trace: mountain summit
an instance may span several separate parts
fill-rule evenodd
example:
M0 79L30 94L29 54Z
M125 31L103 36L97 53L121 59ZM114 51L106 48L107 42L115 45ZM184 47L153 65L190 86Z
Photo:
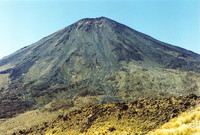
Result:
M200 94L200 83L199 79L200 73L200 55L192 52L157 40L147 35L143 34L113 20L103 17L98 18L89 18L83 19L42 39L35 43L25 47L10 55L0 60L0 117L10 117L27 109L40 107L54 100L66 99L75 100L80 97L89 96L95 97L97 101L102 103L123 101L156 96L163 96L189 94L190 93Z

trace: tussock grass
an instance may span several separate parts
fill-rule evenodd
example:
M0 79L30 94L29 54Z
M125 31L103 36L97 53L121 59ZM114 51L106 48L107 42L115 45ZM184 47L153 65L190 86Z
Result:
M178 117L171 120L163 125L158 129L152 132L149 132L148 135L200 135L200 106L199 106L194 109L187 112L185 112L178 116Z
M34 110L32 111L28 111L17 116L9 119L0 124L0 135L8 135L12 134L13 131L20 130L32 127L32 126L37 125L44 122L51 120L57 117L60 113L61 112L52 112L54 113L48 112L42 112L39 110Z

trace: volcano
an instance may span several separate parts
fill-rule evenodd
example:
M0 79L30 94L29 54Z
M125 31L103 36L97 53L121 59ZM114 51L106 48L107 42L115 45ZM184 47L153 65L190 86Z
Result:
M200 95L200 55L188 50L162 42L108 18L101 17L99 18L85 18L42 39L37 42L25 47L10 55L0 60L0 118L9 117L27 110L41 107L52 101L64 99L74 100L79 97L92 96L100 103L106 103L140 99L144 98L176 95L195 94Z

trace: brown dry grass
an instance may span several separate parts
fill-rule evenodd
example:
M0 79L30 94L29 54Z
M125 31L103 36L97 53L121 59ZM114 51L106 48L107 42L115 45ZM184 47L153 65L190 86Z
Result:
M3 119L5 120L0 123L0 135L9 135L13 133L14 131L19 130L20 130L32 127L32 126L37 125L44 122L47 122L52 119L57 117L61 112L57 111L58 112L49 113L51 112L43 112L39 110L32 110L34 111L29 111L12 118L8 119Z
M180 116L171 120L167 123L162 126L158 129L153 132L149 132L148 135L200 135L200 106L199 106L194 109L187 112L181 113L183 114L179 115Z

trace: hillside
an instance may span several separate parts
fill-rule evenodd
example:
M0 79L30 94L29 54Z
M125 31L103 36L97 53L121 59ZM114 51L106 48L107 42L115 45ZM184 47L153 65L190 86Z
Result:
M11 117L29 110L40 108L53 101L66 100L73 100L80 97L91 96L95 97L99 103L108 103L130 101L152 97L161 97L185 95L193 93L200 96L200 55L182 48L171 45L157 40L149 36L134 30L113 20L103 17L99 18L85 18L46 37L37 42L25 47L10 55L0 60L0 118L6 118Z
M195 95L191 94L192 95L185 96L165 98L154 98L143 100L136 101L132 102L128 102L112 104L106 104L90 105L86 107L72 111L68 113L64 113L60 115L55 119L49 122L44 122L38 125L36 125L28 129L23 129L16 131L12 135L33 135L37 134L46 135L64 135L68 134L73 135L98 135L102 134L109 135L134 135L150 134L157 133L161 134L166 132L164 128L169 127L178 127L182 125L184 127L183 123L190 123L190 119L199 120L198 107L197 107L195 112L191 113L181 114L182 113L189 109L195 108L200 102L200 98ZM153 130L157 128L161 128L153 132L148 132ZM182 129L184 130L179 132L184 133L186 129ZM171 119L180 115L181 113L180 117L173 119ZM185 119L181 118L183 116L188 117ZM165 123L170 120L169 124Z
M200 91L200 55L182 48L162 42L108 18L102 17L98 18L88 18L82 19L32 44L27 46L0 60L0 135L10 135L27 134L34 135L38 134L47 135L55 134L60 135L71 134L78 135L84 134L88 135L99 134L147 134L177 133L185 132L198 134L197 126L199 122L198 110Z

